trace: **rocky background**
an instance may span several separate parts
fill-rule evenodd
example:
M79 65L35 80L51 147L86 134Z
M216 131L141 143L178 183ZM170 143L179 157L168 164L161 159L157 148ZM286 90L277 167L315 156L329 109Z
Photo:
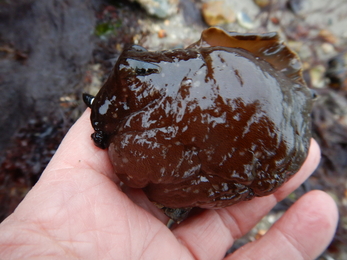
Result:
M231 252L246 243L264 235L271 225L304 193L313 189L325 190L335 199L340 211L340 223L334 239L330 246L319 259L347 259L347 70L347 4L345 0L221 0L217 1L199 0L19 0L0 0L0 92L2 99L0 108L0 221L10 214L36 181L54 153L65 133L85 108L81 98L81 92L96 94L125 45L133 43L141 45L150 50L159 50L173 48L183 48L200 38L201 31L209 26L216 26L240 32L261 32L278 31L287 44L298 53L303 62L305 80L310 87L316 90L318 97L312 113L314 136L322 147L322 160L319 167L309 180L282 202L247 235L236 242Z

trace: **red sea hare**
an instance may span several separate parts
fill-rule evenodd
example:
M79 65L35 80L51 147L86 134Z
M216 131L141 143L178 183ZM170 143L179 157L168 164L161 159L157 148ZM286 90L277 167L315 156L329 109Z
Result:
M233 32L227 32L217 28L210 28L203 31L200 40L186 48L156 52L150 52L142 47L134 45L122 52L109 78L95 98L85 94L86 103L92 108L91 121L95 132L92 136L97 146L107 148L116 174L125 185L135 188L142 188L150 200L167 210L185 210L193 207L210 208L221 208L258 196L265 196L274 192L295 173L300 169L307 155L311 136L310 123L310 114L312 102L312 95L302 79L301 64L298 57L281 41L276 33L256 34L241 34Z

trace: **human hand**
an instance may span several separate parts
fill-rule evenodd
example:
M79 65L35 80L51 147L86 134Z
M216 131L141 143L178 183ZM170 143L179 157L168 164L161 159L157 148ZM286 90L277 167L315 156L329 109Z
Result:
M141 190L132 189L120 186L119 181L113 171L106 152L94 146L90 136L93 131L89 120L90 110L88 109L70 130L38 182L27 195L12 215L0 224L0 259L178 259L223 259L227 250L231 247L234 241L246 233L280 200L284 198L301 184L313 172L319 161L319 148L316 142L312 141L308 158L300 171L274 194L217 210L205 210L200 214L189 218L171 230L166 227L167 218L147 199ZM299 199L271 228L262 238L246 245L224 259L313 259L321 253L332 239L337 224L337 209L335 203L326 193L319 191L311 191Z

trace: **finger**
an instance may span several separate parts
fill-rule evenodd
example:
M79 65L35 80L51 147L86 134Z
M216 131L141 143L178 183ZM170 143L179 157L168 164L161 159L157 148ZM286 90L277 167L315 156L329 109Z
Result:
M336 205L329 195L321 191L313 191L306 194L297 201L271 228L262 238L241 248L227 258L228 260L239 259L257 260L260 259L281 259L285 260L298 259L314 259L321 254L328 245L332 238L336 229L338 215Z
M71 128L66 135L43 175L43 177L48 174L56 171L70 168L81 169L91 169L101 173L118 182L118 179L114 173L108 155L107 150L103 150L95 146L91 137L93 130L90 120L90 109L87 109Z
M188 247L197 259L222 259L225 253L230 247L236 239L242 236L250 230L262 217L266 215L277 202L291 192L307 179L319 163L320 153L319 147L316 142L312 139L308 156L304 164L298 172L284 185L274 194L260 198L256 198L250 201L242 202L226 208L217 210L207 210L198 216L186 220L172 231L176 236L184 245Z

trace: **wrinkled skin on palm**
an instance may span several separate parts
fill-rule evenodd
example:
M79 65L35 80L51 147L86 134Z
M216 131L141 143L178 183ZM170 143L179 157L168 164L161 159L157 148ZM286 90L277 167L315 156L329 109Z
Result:
M239 34L215 28L210 28L203 31L200 40L185 49L151 52L139 46L132 46L122 52L110 76L96 97L85 96L87 103L92 109L91 120L95 132L92 136L97 146L107 148L116 173L122 182L130 187L143 189L148 198L164 209L170 217L179 220L172 211L186 212L192 207L211 208L221 208L258 196L263 196L273 193L294 174L298 171L307 156L311 134L310 127L310 114L312 103L311 93L302 79L301 64L298 57L281 41L276 33L259 34Z

